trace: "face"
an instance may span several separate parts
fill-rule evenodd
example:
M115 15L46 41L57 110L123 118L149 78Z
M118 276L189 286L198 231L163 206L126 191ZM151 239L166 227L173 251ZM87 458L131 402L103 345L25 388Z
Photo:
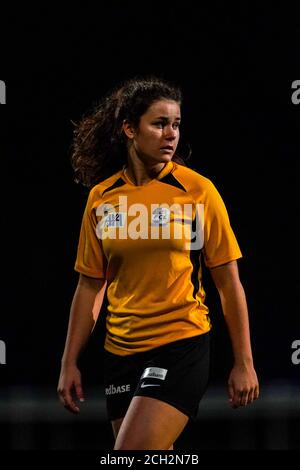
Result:
M133 129L129 126L124 128L127 137L131 140L133 149L141 159L151 164L167 162L171 160L175 152L179 140L180 106L177 102L168 100L161 100L153 103L141 117L138 129Z

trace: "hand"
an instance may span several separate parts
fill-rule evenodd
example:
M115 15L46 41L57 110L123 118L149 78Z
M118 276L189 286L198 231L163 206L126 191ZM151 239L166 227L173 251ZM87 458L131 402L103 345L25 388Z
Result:
M252 363L245 365L235 365L232 370L229 377L228 383L228 387L229 401L231 404L232 408L237 408L240 406L245 406L251 403L258 398L259 394L259 386L256 373Z
M84 402L84 397L81 382L81 374L79 370L75 364L71 366L63 366L61 370L58 386L57 390L60 401L67 410L73 413L78 414L80 411L80 409L74 400L72 395L75 391L75 396L80 402Z

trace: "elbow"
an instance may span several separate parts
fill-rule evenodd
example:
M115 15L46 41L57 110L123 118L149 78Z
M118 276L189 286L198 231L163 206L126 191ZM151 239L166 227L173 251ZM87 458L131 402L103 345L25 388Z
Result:
M102 278L95 278L87 276L81 273L80 274L78 282L78 286L84 287L97 291L101 291L105 284L105 288L106 286L106 279Z

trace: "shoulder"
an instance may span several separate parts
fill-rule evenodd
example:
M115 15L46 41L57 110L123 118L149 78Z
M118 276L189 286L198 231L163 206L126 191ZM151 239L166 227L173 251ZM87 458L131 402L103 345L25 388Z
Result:
M181 165L174 161L173 176L185 187L186 191L191 193L195 196L205 196L215 191L215 187L211 180L204 176L194 169Z
M103 181L100 182L91 189L89 193L88 199L90 203L90 204L94 204L95 202L99 202L101 201L106 190L111 187L120 179L123 170L119 170L118 172L109 177Z

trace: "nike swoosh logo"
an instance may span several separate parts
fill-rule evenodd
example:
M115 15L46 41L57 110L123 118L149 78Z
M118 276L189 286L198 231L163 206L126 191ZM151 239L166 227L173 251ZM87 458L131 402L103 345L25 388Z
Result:
M160 384L146 384L142 383L141 385L141 389L142 388L150 386L160 386Z

